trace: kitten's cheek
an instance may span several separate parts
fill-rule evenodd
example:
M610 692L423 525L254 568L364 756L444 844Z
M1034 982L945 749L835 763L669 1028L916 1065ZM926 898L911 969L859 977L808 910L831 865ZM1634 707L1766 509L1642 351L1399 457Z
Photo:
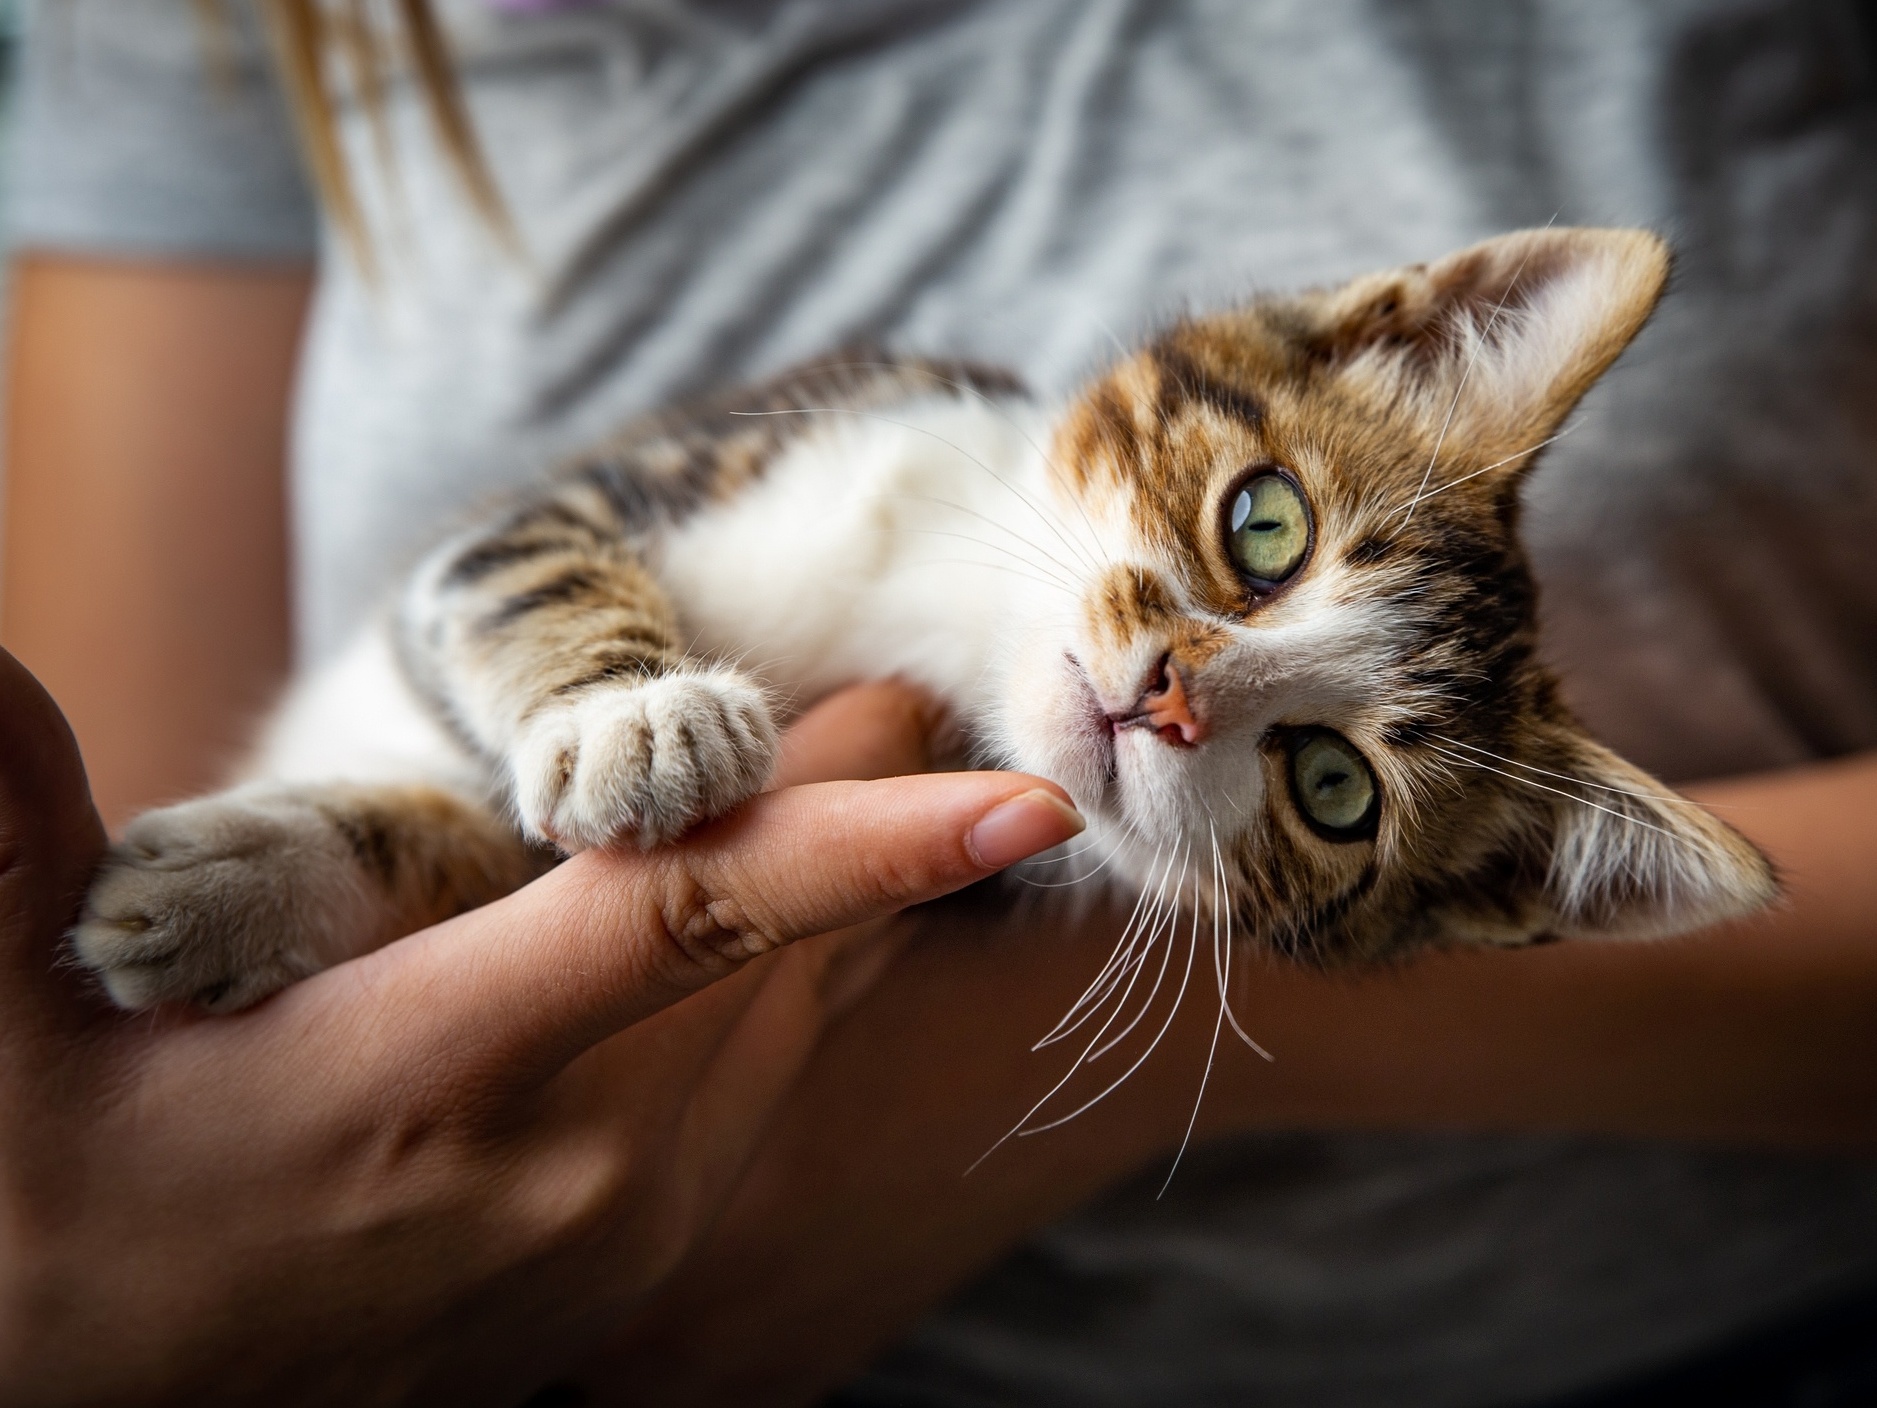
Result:
M1043 774L1062 785L1085 813L1097 812L1109 801L1108 753L1094 740L1065 732L1057 736L1047 770Z
M1007 692L1001 731L1007 751L1016 767L1047 777L1062 786L1085 812L1099 806L1105 797L1112 756L1111 743L1105 722L1091 716L1085 701L1061 679L1039 672L1012 679Z

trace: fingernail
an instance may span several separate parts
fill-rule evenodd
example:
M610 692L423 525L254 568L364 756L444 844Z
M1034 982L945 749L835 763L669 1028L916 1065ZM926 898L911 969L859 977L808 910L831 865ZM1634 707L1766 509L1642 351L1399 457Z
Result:
M1054 794L1042 789L1033 789L1001 803L977 822L966 838L967 849L978 862L989 869L1000 869L1059 844L1082 831L1087 824L1081 814Z

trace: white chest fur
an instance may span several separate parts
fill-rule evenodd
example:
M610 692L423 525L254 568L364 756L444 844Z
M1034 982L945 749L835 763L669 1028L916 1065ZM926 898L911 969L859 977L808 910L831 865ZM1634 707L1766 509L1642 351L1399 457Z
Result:
M1065 607L1071 599L1048 545L1058 531L1043 474L1046 416L1035 407L932 398L876 414L835 414L779 456L756 485L689 519L660 544L653 559L694 652L733 658L787 695L794 708L852 680L897 675L931 688L971 714L981 708L1013 625Z

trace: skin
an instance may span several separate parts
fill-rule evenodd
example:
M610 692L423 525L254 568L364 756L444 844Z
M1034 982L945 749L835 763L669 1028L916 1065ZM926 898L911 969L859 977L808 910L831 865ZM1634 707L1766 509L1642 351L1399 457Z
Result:
M141 1017L112 1010L57 954L103 837L71 735L50 698L12 657L0 654L0 1384L7 1404L512 1402L655 1293L713 1223L764 1127L827 1023L879 969L879 935L846 929L956 888L1075 833L1075 813L1034 778L977 772L801 786L806 778L874 771L879 709L863 691L828 701L796 731L778 791L658 852L585 852L514 895L313 978L232 1019L170 1009ZM700 898L746 942L704 949L686 939Z
M4 552L0 552L0 637L61 702L84 749L99 810L113 828L150 805L207 790L246 741L246 724L285 681L289 657L283 462L288 398L311 275L306 267L142 265L39 255L18 260L13 273L6 415Z
M585 1280L531 1283L581 1293L527 1371L573 1364L601 1401L806 1402L854 1370L911 1319L1025 1233L1176 1149L1191 1111L1217 1008L1192 997L1154 1059L1098 1110L1059 1131L1006 1145L967 1178L959 1176L1061 1074L1065 1052L1028 1053L1105 959L1119 917L1099 913L1067 926L944 906L899 928L915 941L810 1055L796 1024L789 1049L803 1076L787 1093L708 1241L701 1218L670 1275L620 1293L583 1258ZM1572 944L1519 952L1434 955L1382 974L1327 975L1251 959L1234 991L1240 1021L1279 1059L1268 1065L1225 1036L1195 1139L1265 1128L1427 1126L1572 1130L1743 1143L1868 1148L1877 1130L1877 879L1867 861L1870 816L1877 813L1877 757L1712 787L1702 792L1782 864L1791 895L1783 910L1725 931L1651 945ZM80 1286L133 1256L152 1276L115 1291L114 1314L155 1318L133 1339L151 1363L201 1352L214 1307L143 1304L136 1292L161 1269L202 1265L180 1180L210 1166L204 1145L182 1140L169 1182L146 1194L147 1220L102 1239L54 1243L39 1261ZM474 1263L444 1293L408 1292L389 1331L350 1321L325 1333L402 1364L405 1350L429 1372L482 1373L518 1342L511 1317L458 1318L478 1274L491 1297L515 1305L506 1268ZM215 1188L273 1234L209 1244L251 1280L318 1292L304 1268L345 1259L344 1226L284 1240L310 1194L271 1165L238 1163ZM915 700L874 689L840 726L869 738L857 771L898 772L921 767L924 718ZM14 389L9 541L46 530L29 505L56 501L44 483L69 468L19 449L60 440L24 422L83 402L27 401ZM50 926L97 838L77 824L64 840L45 842L37 940L0 981L36 993L46 985ZM70 1066L39 1061L14 1070L6 1108L84 1137L102 1116L85 1104L65 1114ZM388 1098L368 1081L330 1096L318 1081L270 1092L258 1127L339 1118L347 1101ZM645 1098L628 1062L593 1056L568 1068L595 1084L587 1114ZM39 578L9 557L9 616L70 589L69 564L42 555ZM16 325L15 365L43 356L34 331L60 322L61 305L30 260L18 278L39 319ZM193 1081L232 1078L222 1064L249 1060L207 1046L143 1104L194 1106ZM106 720L127 701L106 671L60 695L78 719ZM243 1312L289 1354L319 1307L290 1314L286 1289L277 1304ZM180 317L211 343L246 335L183 286L170 288ZM200 732L146 738L176 779L201 775ZM160 394L178 359L153 356L118 373L145 385L151 415L180 401ZM274 1050L283 1067L319 1069L306 1029L285 1027ZM44 1350L45 1373L96 1363L97 1343L63 1340ZM320 978L323 1003L372 996L350 965ZM565 909L528 910L529 943L556 944ZM144 696L192 686L163 678L165 651L149 649ZM585 1258L601 1238L587 1223L568 1235L559 1255ZM125 774L100 776L105 794L150 801ZM307 984L252 1015L305 1011ZM89 651L127 618L97 608ZM194 472L183 462L138 469L130 436L122 473ZM17 1294L4 1301L9 1344L22 1344ZM191 416L234 414L210 390ZM517 1162L512 1187L553 1176ZM276 474L278 451L249 463L248 474ZM426 1226L441 1229L452 1210L447 1197ZM725 1091L767 1069L754 1060ZM453 1207L472 1226L484 1205ZM537 1038L567 1014L544 1012Z

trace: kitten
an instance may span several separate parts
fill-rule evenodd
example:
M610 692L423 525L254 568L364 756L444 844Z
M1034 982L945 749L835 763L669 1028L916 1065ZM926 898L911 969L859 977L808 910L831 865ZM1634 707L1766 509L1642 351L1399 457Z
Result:
M182 1000L223 1011L525 883L562 852L622 842L656 846L753 795L773 767L781 698L801 704L855 679L901 675L948 700L987 759L1058 780L1090 819L1093 856L1124 886L1186 903L1226 909L1237 932L1274 950L1326 959L1375 959L1429 943L1516 944L1558 935L1666 935L1755 909L1775 894L1770 866L1742 837L1586 737L1535 656L1535 587L1516 533L1519 483L1568 412L1642 326L1664 286L1668 252L1646 232L1553 229L1504 236L1440 260L1178 324L1057 409L1038 405L1009 377L975 367L916 361L817 364L752 391L637 423L424 560L391 610L334 665L295 688L241 786L140 817L97 877L74 944L123 1007Z

